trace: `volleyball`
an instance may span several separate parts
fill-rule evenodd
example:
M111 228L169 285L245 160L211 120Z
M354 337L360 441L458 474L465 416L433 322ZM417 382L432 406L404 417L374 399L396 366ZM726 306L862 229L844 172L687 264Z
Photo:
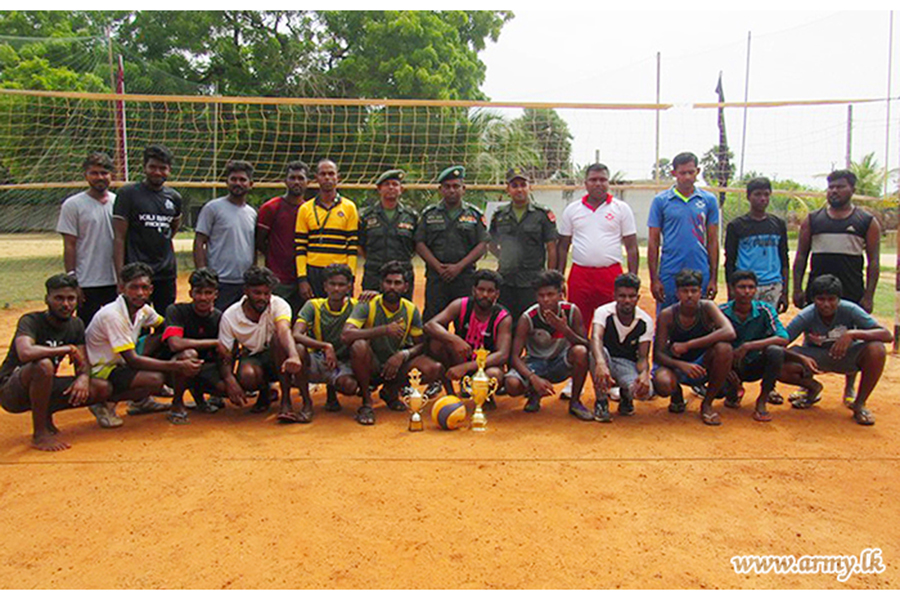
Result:
M432 418L434 423L443 430L453 430L461 427L465 421L467 415L464 403L457 396L445 396L434 403L432 410Z

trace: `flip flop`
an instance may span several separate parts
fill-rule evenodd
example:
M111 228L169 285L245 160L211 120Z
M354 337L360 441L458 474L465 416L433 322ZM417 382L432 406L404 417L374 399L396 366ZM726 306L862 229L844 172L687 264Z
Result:
M854 412L853 418L857 424L867 426L871 426L875 424L875 420L874 415L866 408L864 407Z
M313 419L313 412L311 408L307 409L302 409L296 413L299 423L305 423L303 424L311 423Z
M764 412L754 411L753 416L753 420L760 422L768 422L772 420L772 416L769 412Z
M90 405L88 408L95 417L99 426L102 428L106 428L110 429L120 427L124 424L124 420L113 412L107 409L107 408L103 402Z
M714 413L701 413L701 418L704 425L715 426L721 425L721 421L720 417L718 413L712 412Z
M375 421L375 414L373 409L369 406L364 405L359 408L355 417L357 422L362 425L374 425Z
M166 417L169 422L174 425L184 425L189 424L188 414L186 411L182 412L169 411Z
M280 412L277 416L278 422L286 424L293 424L301 422L299 415L293 412Z
M127 409L127 413L129 416L133 416L149 414L161 412L165 412L170 410L170 404L161 403L151 399L147 399L133 404Z
M815 396L811 397L807 394L802 397L795 398L791 400L791 406L795 409L807 409L822 400L822 393L820 390Z

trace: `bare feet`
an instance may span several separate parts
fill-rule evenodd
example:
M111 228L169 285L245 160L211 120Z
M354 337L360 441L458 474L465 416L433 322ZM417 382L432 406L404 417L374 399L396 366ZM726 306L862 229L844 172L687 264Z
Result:
M71 446L63 440L56 437L55 433L51 433L34 433L31 444L32 448L43 451L55 452L69 449Z
M46 425L47 430L50 434L55 435L61 432L55 425L52 420L52 417L48 417Z

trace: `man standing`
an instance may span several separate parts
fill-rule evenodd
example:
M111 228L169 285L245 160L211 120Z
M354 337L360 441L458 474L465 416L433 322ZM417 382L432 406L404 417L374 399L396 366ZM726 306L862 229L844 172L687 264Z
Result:
M498 270L503 280L500 292L500 302L509 310L515 322L526 308L534 304L536 298L532 283L539 273L547 267L554 268L557 263L557 238L556 219L551 209L532 203L530 197L530 181L521 169L510 169L507 173L507 192L512 201L498 208L491 218L489 251L498 257L499 266Z
M808 286L805 295L803 291L803 282L808 260L811 254L809 282L824 274L834 275L842 282L843 298L857 304L871 314L879 275L881 227L877 219L867 211L853 204L852 197L855 191L856 175L848 170L838 170L828 174L827 206L809 214L801 223L794 265L794 286L793 299L796 306L802 308L813 301ZM863 281L863 268L866 264L865 285Z
M672 162L676 186L657 195L652 202L648 219L649 234L648 249L648 264L651 280L651 291L657 303L657 312L677 302L675 275L683 269L698 270L702 276L702 296L713 300L717 293L719 207L715 195L694 186L700 172L696 155L689 152L677 154ZM662 258L660 263L660 245L662 241Z
M828 175L827 205L808 215L801 223L794 265L794 283L793 302L800 309L813 302L809 284L803 292L803 282L808 259L810 263L809 283L822 275L829 274L838 278L842 285L842 299L856 303L869 313L873 311L874 295L879 277L881 228L877 219L865 210L853 204L852 197L855 191L856 175L848 170L836 170ZM845 377L845 399L852 402L854 398L855 371ZM863 281L863 268L866 264L865 285Z
M623 272L621 263L622 245L626 248L628 272L637 274L639 266L639 256L633 212L627 204L609 194L609 168L605 165L596 163L587 167L585 175L585 186L588 193L580 201L569 204L564 211L559 226L560 237L557 269L564 274L568 257L569 246L574 242L573 253L573 265L568 277L568 299L579 307L581 314L588 319L592 318L597 307L614 301L614 280Z
M257 211L247 204L246 197L253 185L253 166L246 161L229 161L224 169L229 192L227 196L212 200L202 207L197 220L193 250L195 269L210 268L219 276L219 284L215 307L221 311L238 301L243 294L243 273L254 264L255 255L254 240Z
M787 309L789 265L786 224L782 219L766 212L772 191L771 182L765 177L750 179L747 185L747 196L750 207L749 212L729 222L726 229L725 244L725 273L727 282L731 282L733 274L738 270L752 271L758 279L756 299L769 303L781 313ZM729 292L729 299L734 297Z
M324 268L331 264L347 264L355 278L358 249L358 213L355 203L337 192L339 177L336 163L328 159L323 159L317 164L316 179L319 189L316 197L302 204L297 214L295 234L296 267L299 293L304 301L314 297L325 297L323 274Z
M108 400L111 389L107 382L89 377L90 367L85 348L84 326L79 318L72 316L79 296L77 282L73 275L54 275L45 282L47 311L24 314L20 319L7 356L0 369L0 402L5 410L12 413L31 411L33 427L32 448L44 451L58 451L70 448L69 444L58 436L59 432L53 422L53 412ZM60 376L55 373L64 357L68 357L75 369L76 376Z
M403 191L402 181L405 174L401 169L384 171L375 182L380 201L365 208L360 216L359 244L365 255L365 262L362 289L379 291L381 287L380 267L391 260L398 260L410 265L415 252L415 242L414 235L418 217L417 212L400 202L400 197ZM414 276L409 276L410 285L404 297L412 300L414 289Z
M273 198L263 204L259 210L256 234L256 248L265 257L265 266L273 272L279 281L273 293L286 300L291 305L292 317L296 315L303 303L298 288L294 242L297 214L300 206L304 201L309 179L309 168L303 161L293 161L287 165L285 182L286 188L285 195Z
M149 265L152 270L152 295L150 300L157 312L164 313L176 299L176 260L172 240L180 226L182 215L182 198L177 191L164 185L171 173L172 154L165 146L153 144L144 149L143 159L145 180L141 182L124 186L118 193L113 207L114 249L114 261L117 274L121 274L125 264L139 262Z
M246 391L256 390L260 394L255 404L249 411L253 413L264 413L268 411L272 401L270 382L278 381L281 389L281 405L277 420L283 423L296 423L302 420L293 409L290 392L292 378L302 367L290 330L290 307L286 301L271 293L278 281L266 267L251 266L244 274L244 297L223 312L219 325L218 347L222 375L229 399L237 406L243 406L246 400ZM237 376L233 366L237 359Z
M114 301L117 295L115 265L113 259L114 238L112 220L116 195L108 191L114 169L113 161L104 153L92 152L83 163L84 176L89 185L89 189L66 199L62 205L57 227L64 240L64 263L66 272L76 276L80 286L82 298L78 308L78 315L87 327L95 313L105 304Z
M441 202L425 209L415 231L416 251L427 264L424 318L427 322L454 299L468 295L472 287L476 261L485 253L488 237L482 212L462 199L465 189L465 168L461 166L452 166L441 172L438 179Z

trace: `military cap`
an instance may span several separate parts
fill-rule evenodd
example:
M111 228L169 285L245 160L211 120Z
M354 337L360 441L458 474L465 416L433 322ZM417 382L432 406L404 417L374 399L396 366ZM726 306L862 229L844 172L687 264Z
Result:
M515 167L509 169L506 174L506 179L507 183L511 182L515 179L522 179L526 181L526 182L530 182L530 179L525 173L522 169Z
M377 186L384 182L388 180L395 179L402 182L405 175L404 171L397 169L392 169L384 172L376 179L375 184Z
M438 177L438 183L442 183L446 180L451 179L465 179L465 167L458 165L447 168L440 173Z

